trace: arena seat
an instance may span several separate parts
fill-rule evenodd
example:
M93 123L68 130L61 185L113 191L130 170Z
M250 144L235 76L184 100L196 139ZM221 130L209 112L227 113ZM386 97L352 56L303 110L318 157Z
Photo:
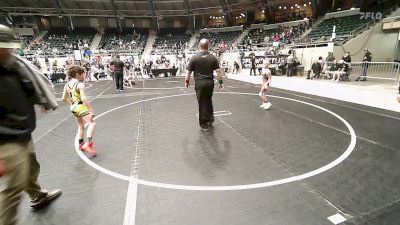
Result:
M86 28L84 29L77 28L71 33L63 29L57 30L53 30L49 32L44 36L43 40L49 48L56 48L60 50L65 49L65 45L72 45L79 42L84 43L88 43L86 44L90 45L92 40L93 40L95 34L95 30Z
M281 33L279 29L267 29L269 30L264 30L261 32L258 31L260 30L251 30L243 39L241 44L244 45L245 45L248 40L252 40L250 41L254 44L259 44L264 42L264 38L267 36L271 37L273 35Z
M190 34L186 34L186 29L161 29L157 35L153 49L152 53L163 54L172 54L181 53L185 48L189 41L191 36Z
M371 19L362 19L361 20L360 15L352 15L354 16L349 16L336 18L326 19L323 21L306 36L312 41L319 40L324 36L328 38L332 36L333 26L336 25L336 33L338 37L343 36L349 35L354 31L371 21Z
M117 51L121 53L141 54L145 47L147 41L148 35L148 29L126 29L121 32L117 29L106 29L103 35L99 45L99 49L110 51Z
M215 33L209 32L201 33L199 39L204 39L204 38L209 40L211 47L211 49L215 50L217 49L219 44L224 43L229 47L232 47L232 45L242 32L243 31L234 31L230 32L223 32ZM193 46L193 50L197 47L198 41L197 41L195 46Z
M22 48L28 46L35 38L35 36L31 35L27 35L21 36L17 35L19 36L16 36L16 40L20 43Z
M38 50L45 50L46 48L47 53L52 52L52 50L56 49L58 55L69 54L73 52L73 45L79 43L82 45L86 44L90 45L94 37L95 33L96 33L94 29L86 28L82 29L78 28L73 31L69 32L64 29L54 29L48 32L38 43L30 47L29 54L34 54Z

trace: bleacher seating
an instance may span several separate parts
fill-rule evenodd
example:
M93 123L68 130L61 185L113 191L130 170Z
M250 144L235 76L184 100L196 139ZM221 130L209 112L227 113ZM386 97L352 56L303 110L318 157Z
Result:
M157 35L153 48L152 54L177 54L182 52L186 48L191 36L190 34L186 34L186 29L161 29Z
M371 19L362 19L361 20L360 15L352 15L354 16L349 16L336 18L326 19L323 21L307 35L308 38L313 41L317 40L321 40L325 36L328 40L330 36L331 37L333 29L333 26L336 25L336 33L337 37L347 36L349 35L354 31L371 21Z
M16 35L16 41L20 43L22 48L23 48L29 45L35 38L35 36L31 35L26 35L22 36L18 35L17 37Z
M223 44L231 48L233 43L235 42L242 32L243 31L234 31L230 32L223 32L215 33L209 32L201 33L199 39L204 39L204 38L209 40L211 47L212 50L216 51L219 49L219 45ZM193 48L194 50L197 46L197 43Z
M113 52L113 51L117 51L120 53L141 54L145 47L147 41L148 35L148 29L128 29L121 32L116 29L107 29L104 33L100 42L99 47L102 50Z
M43 44L47 45L47 49L52 49L56 48L58 51L63 52L71 52L73 49L73 45L76 44L80 43L82 46L86 44L90 46L92 40L93 40L95 33L95 29L86 28L84 29L76 29L70 33L64 29L56 30L49 31L43 38Z
M249 31L249 34L244 37L241 44L243 45L250 40L252 44L259 44L264 42L264 38L267 36L271 37L272 36L276 34L280 34L280 30L278 29L267 29L269 30L264 30L261 32L258 31L260 30L253 30Z

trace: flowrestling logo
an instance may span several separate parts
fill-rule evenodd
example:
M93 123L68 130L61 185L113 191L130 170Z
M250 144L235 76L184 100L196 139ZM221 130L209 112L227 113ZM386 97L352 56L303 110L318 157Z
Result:
M381 20L382 18L382 13L380 12L361 12L360 15L360 19L366 19L366 20L370 19L377 20Z

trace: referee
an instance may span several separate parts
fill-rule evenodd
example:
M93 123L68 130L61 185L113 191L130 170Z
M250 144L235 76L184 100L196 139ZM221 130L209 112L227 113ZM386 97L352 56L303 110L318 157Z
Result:
M207 39L202 39L199 43L199 53L195 55L191 58L187 67L188 72L186 76L185 87L189 87L189 83L192 73L194 73L195 87L198 102L199 110L199 120L200 128L204 131L209 130L214 120L212 99L214 87L214 78L213 74L214 70L216 71L219 84L219 90L221 91L224 89L222 75L223 77L223 73L220 68L219 63L216 57L208 52L209 48L209 43Z
M116 88L119 92L123 91L123 83L124 71L126 71L125 63L124 62L120 60L120 56L118 55L116 55L114 60L109 64L114 66L114 71L116 83Z

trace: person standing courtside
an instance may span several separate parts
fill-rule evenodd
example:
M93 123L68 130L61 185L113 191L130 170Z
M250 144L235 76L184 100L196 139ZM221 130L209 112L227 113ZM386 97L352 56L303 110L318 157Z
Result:
M114 60L111 63L110 61L110 65L114 66L114 74L116 82L116 89L119 91L123 91L123 76L124 72L126 69L125 64L124 62L120 60L120 56L118 55L116 55Z
M355 80L358 81L366 81L367 74L368 70L369 64L372 60L372 55L368 48L364 50L363 63L361 67L360 76Z
M252 53L250 54L251 58L251 64L250 75L251 77L253 73L255 77L256 75L256 57L254 53Z
M295 60L293 54L292 55L292 50L289 50L288 54L290 55L286 58L287 64L287 75L288 77L292 77L294 72L294 64Z
M209 130L214 120L212 99L214 87L214 77L213 72L216 71L219 84L219 89L222 90L224 89L223 82L223 73L219 65L218 59L213 55L208 52L209 47L209 43L207 39L202 39L199 43L199 53L193 56L190 60L187 67L188 72L186 76L185 87L189 87L190 78L193 72L195 83L195 89L198 102L199 112L199 122L200 128L204 131Z
M51 192L43 190L38 182L38 178L40 171L40 167L35 154L32 138L32 133L36 125L35 104L39 105L43 111L57 108L56 98L52 92L51 84L48 79L26 61L12 54L13 48L18 48L18 44L13 42L14 34L12 30L4 25L0 25L0 183L2 187L0 194L0 225L13 225L17 224L17 213L21 197L21 192L25 191L29 196L31 200L31 210L35 211L44 207L62 193L59 189Z

